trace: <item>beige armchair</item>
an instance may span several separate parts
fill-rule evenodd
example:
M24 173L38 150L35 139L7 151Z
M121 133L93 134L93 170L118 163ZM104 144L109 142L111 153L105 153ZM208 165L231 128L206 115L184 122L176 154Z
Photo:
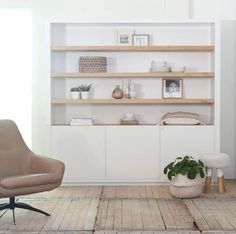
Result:
M9 203L0 204L0 210L11 209L13 212L13 220L15 225L15 217L14 208L20 208L38 212L48 216L50 214L24 203L16 202L15 197L17 196L31 194L51 190L61 185L64 172L64 164L57 160L48 158L34 154L26 145L15 123L10 120L0 120L0 198L4 198L9 197Z

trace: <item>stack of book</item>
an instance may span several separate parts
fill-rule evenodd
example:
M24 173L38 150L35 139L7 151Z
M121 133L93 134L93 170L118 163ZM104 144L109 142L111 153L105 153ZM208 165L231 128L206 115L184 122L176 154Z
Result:
M138 125L139 123L139 121L135 119L129 120L125 119L121 119L120 123L122 124L120 125Z
M70 125L76 126L74 125L83 126L90 125L94 125L93 120L92 118L72 118L71 123L70 121Z

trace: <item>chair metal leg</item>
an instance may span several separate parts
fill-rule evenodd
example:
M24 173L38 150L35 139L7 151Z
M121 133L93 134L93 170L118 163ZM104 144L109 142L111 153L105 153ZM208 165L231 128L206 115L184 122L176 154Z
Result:
M9 200L9 203L0 204L0 211L3 210L7 209L11 209L13 213L13 220L14 226L16 222L15 221L15 208L19 208L28 210L37 212L43 214L47 216L50 216L50 214L48 214L48 213L41 210L33 207L27 204L19 202L20 203L16 202L15 201L15 197L11 197Z
M36 208L31 206L27 204L21 203L17 203L16 202L15 207L18 208L24 209L37 212L43 214L47 216L50 216L50 214L48 214L48 213Z
M15 218L15 211L16 210L12 209L13 215L13 224L16 225Z
M4 210L6 208L2 208L10 204L6 203L2 203L4 204L0 204L0 210Z

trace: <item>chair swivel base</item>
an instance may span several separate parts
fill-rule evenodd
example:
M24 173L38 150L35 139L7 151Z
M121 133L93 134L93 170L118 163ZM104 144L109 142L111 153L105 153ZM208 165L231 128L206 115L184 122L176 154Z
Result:
M13 222L15 226L15 214L14 210L15 208L19 208L28 210L37 212L43 214L47 216L50 216L50 214L48 214L48 213L41 210L33 207L27 204L19 202L15 202L15 197L11 197L9 203L0 204L0 211L3 210L7 209L11 209L13 213Z

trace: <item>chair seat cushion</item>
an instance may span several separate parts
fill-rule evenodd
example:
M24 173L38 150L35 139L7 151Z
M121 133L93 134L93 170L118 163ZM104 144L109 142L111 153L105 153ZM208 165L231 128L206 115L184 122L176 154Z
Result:
M47 184L57 183L58 181L58 176L55 175L57 174L51 173L42 173L40 174L31 174L15 176L4 178L3 177L0 181L0 186L6 189L11 189L22 188L26 187L39 186Z
M200 158L204 163L207 167L212 168L224 168L229 166L230 164L230 159L228 155L224 153L213 153L211 154L206 154L204 155Z

